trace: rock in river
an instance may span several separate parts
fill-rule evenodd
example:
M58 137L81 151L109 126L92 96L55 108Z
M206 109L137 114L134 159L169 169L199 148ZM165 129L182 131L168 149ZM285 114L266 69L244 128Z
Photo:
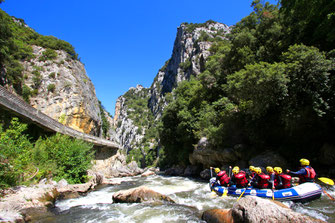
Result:
M209 223L212 222L231 222L229 223L238 222L245 222L254 223L263 222L282 223L297 222L301 223L314 222L323 222L323 221L295 212L287 207L283 204L279 202L274 201L257 197L247 196L236 202L230 210L224 209L214 209L205 211L202 216L202 219Z
M154 202L166 202L175 203L172 199L166 196L152 190L146 187L140 187L136 188L127 190L123 190L118 192L113 195L113 202L116 203L133 203Z

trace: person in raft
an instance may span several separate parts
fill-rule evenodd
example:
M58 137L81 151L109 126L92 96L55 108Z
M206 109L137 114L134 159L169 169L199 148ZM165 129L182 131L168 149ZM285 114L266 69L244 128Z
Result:
M248 185L250 186L250 185L256 188L262 189L267 188L268 188L270 177L262 172L261 168L259 167L255 167L257 168L254 168L256 175L253 179Z
M268 188L270 188L274 189L275 185L274 186L275 174L274 170L271 166L267 166L266 169L267 172L269 176L270 177L269 182Z
M255 174L254 169L255 167L253 166L249 166L249 168L246 172L247 178L252 179L253 178Z
M230 178L227 174L226 171L222 170L218 169L220 168L215 168L214 170L217 175L216 178L216 182L220 182L218 183L222 186L227 186L230 180Z
M246 173L244 171L240 171L239 167L237 166L235 166L232 171L233 174L228 185L229 186L236 185L237 188L245 188L247 186L248 182L248 181L246 177Z
M298 171L294 172L288 169L285 171L288 173L290 173L299 177L299 182L300 184L302 183L309 182L313 182L315 181L316 173L314 169L310 166L310 161L306 159L302 158L304 159L300 159L301 169Z
M277 189L281 189L290 188L291 186L291 181L292 177L290 175L284 174L282 172L282 168L280 167L274 167L275 176L274 181L274 188Z

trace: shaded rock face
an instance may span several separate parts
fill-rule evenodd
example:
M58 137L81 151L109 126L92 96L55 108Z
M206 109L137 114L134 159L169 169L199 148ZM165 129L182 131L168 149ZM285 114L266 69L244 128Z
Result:
M152 190L146 187L138 187L138 188L127 190L120 191L118 192L113 195L113 202L116 203L134 203L153 202L164 202L175 203L172 199L166 196Z
M33 46L33 52L36 58L23 63L24 67L24 82L31 90L35 89L35 96L30 97L30 104L37 109L49 116L65 125L85 133L97 136L101 136L101 126L102 124L99 105L94 86L87 75L83 64L76 60L71 59L67 53L63 51L56 50L57 54L57 58L44 61L40 59L45 49L38 46Z
M249 165L251 165L261 167L271 166L276 167L274 166L285 167L283 168L288 167L288 163L287 163L286 159L279 154L273 151L267 151L263 153L257 156L256 156L249 160Z
M202 165L206 168L218 166L222 166L224 164L228 164L230 165L238 163L241 160L245 158L244 155L247 148L245 146L241 145L236 145L232 148L226 148L219 150L213 150L210 145L207 139L208 138L202 137L199 141L197 145L192 154L191 155L190 153L189 160L192 165L197 165L201 164Z

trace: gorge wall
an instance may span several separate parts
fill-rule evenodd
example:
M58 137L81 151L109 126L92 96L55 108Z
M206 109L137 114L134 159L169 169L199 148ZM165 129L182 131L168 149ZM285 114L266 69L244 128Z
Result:
M204 69L206 59L211 55L209 50L212 45L210 39L217 38L224 39L226 34L230 33L230 29L227 25L211 21L201 24L190 24L184 23L178 28L171 57L158 72L150 88L144 88L139 85L135 88L130 88L128 92L118 98L115 108L114 123L119 140L122 145L127 148L128 152L134 149L140 149L145 156L148 150L153 150L160 145L155 136L157 134L156 123L160 118L165 107L168 103L167 98L171 96L171 92L177 87L180 82L190 79L192 75L196 76L201 73ZM129 115L129 113L142 114L139 116ZM152 129L152 133L147 131Z

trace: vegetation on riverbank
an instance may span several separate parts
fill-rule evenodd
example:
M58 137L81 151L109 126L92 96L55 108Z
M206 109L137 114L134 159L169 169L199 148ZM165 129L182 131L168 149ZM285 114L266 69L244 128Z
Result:
M4 129L0 124L0 188L4 188L24 184L34 183L44 178L52 178L55 180L65 179L70 183L84 183L87 179L87 171L91 165L93 157L93 145L77 139L73 139L64 135L58 134L48 137L41 137L35 141L26 133L27 125L19 122L18 118L13 118L8 128Z
M173 91L174 99L164 111L162 118L163 126L160 131L160 141L163 146L166 159L169 164L188 164L188 156L193 150L194 146L201 137L207 137L213 149L228 147L242 143L256 147L259 153L267 148L275 149L293 159L306 153L311 157L317 157L320 149L325 142L335 145L333 134L335 127L334 117L335 111L335 102L334 97L335 79L334 75L335 67L335 33L334 29L335 19L334 11L335 6L333 1L283 0L277 6L267 3L263 4L256 0L252 4L255 11L237 23L225 40L213 39L212 55L207 61L205 71L200 75L182 83Z

